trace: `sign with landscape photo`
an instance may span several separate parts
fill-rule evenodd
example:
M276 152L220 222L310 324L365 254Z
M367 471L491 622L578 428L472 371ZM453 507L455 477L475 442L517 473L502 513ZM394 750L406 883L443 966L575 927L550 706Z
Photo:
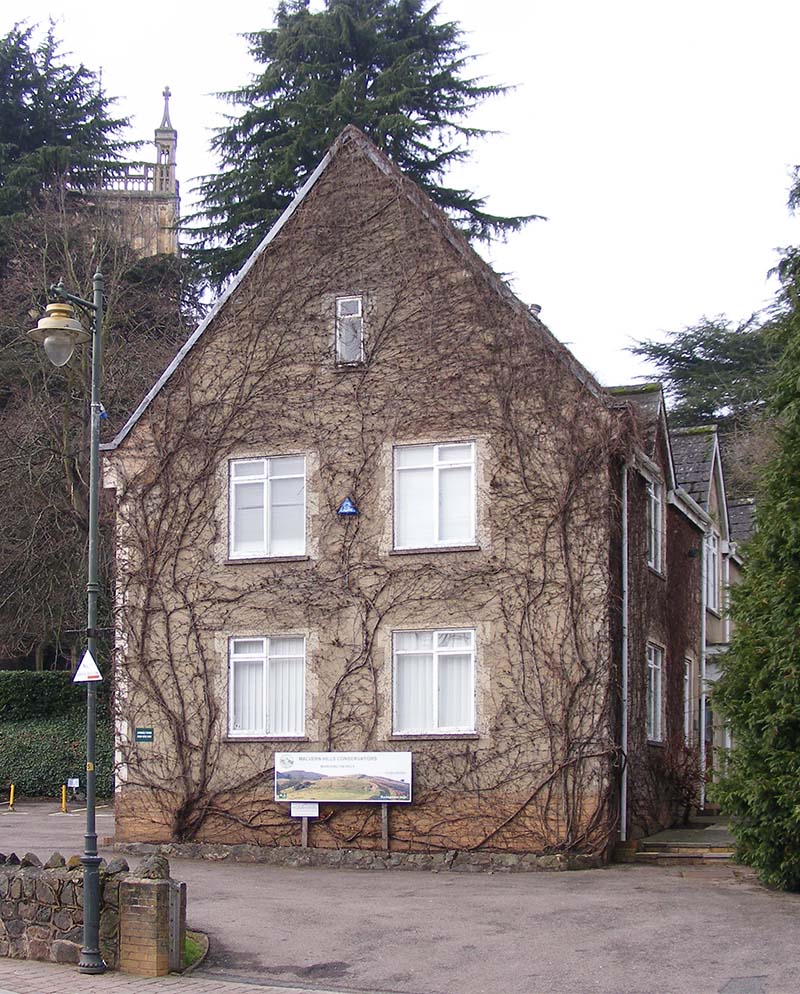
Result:
M275 801L355 802L360 803L406 803L411 801L411 752L350 753L329 752L325 753L275 753Z

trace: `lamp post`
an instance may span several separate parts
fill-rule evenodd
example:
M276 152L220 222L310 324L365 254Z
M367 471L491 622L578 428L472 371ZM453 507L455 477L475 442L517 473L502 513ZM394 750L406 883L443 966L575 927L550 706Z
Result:
M87 301L66 292L61 283L51 288L51 294L58 300L48 305L45 315L28 334L32 341L42 345L50 361L57 366L63 366L69 361L76 345L91 341L90 474L88 523L89 527L87 601L87 650L96 661L97 609L99 589L98 548L99 518L99 424L102 407L99 399L102 363L103 275L99 270L93 277L93 301ZM89 680L87 684L87 711L86 820L84 854L81 858L83 869L83 945L78 966L81 973L102 974L106 967L99 950L99 862L95 816L96 800L96 726L97 684ZM76 305L92 318L92 333L87 332L75 317L72 305Z

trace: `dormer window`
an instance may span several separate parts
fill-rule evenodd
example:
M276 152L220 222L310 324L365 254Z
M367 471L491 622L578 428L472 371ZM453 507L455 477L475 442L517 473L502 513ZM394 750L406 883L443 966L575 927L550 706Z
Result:
M340 364L356 364L363 361L363 309L361 296L348 296L336 298L336 361Z

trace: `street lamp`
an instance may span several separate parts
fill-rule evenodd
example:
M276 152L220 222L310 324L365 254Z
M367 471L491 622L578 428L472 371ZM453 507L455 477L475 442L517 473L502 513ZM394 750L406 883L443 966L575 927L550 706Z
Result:
M32 341L42 345L50 361L57 366L63 366L69 361L76 345L92 341L91 369L90 449L89 527L87 601L87 651L96 661L97 607L99 590L98 567L99 478L99 424L102 408L99 397L102 364L103 276L99 270L93 277L93 301L87 301L66 292L61 283L51 288L51 294L58 299L47 306L45 315L28 334ZM81 973L102 974L107 967L99 952L99 862L95 817L96 799L96 730L97 684L89 680L87 686L86 826L84 852L81 861L83 868L83 945L78 966ZM72 305L76 305L92 318L92 333L87 332L76 317Z

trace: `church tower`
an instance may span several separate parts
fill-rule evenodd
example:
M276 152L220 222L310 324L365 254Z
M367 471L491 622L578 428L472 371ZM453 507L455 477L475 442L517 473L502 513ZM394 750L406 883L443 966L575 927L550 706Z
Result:
M176 178L176 161L177 133L170 120L169 101L171 92L168 86L163 90L164 108L161 123L155 130L156 162L130 163L107 178L99 192L103 208L115 215L121 237L142 259L161 254L179 255L178 228L180 217L179 183Z

